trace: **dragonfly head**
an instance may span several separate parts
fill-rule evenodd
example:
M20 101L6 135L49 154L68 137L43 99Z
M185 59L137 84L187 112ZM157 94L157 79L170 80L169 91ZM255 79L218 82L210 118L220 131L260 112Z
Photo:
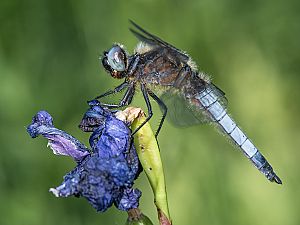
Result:
M105 69L110 73L112 77L119 79L121 79L125 77L128 65L127 56L126 52L125 51L120 44L115 44L109 50L104 52L104 56L102 59L102 63Z

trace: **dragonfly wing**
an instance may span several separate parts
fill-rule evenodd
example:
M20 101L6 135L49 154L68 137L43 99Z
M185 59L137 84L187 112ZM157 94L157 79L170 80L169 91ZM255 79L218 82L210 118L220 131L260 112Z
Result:
M130 31L140 40L153 47L161 47L166 49L170 51L178 57L182 62L187 63L190 59L190 58L187 54L182 51L178 49L172 45L164 41L158 37L152 34L145 30L141 27L135 23L131 20L130 19L131 24L139 31L133 30L135 29L130 28Z
M198 117L195 116L192 110L190 110L189 104L181 94L170 91L168 91L161 95L161 99L165 104L168 108L167 119L169 121L176 126L180 127L184 127L196 125L202 122L202 120L200 121Z
M161 95L161 99L166 105L168 109L167 119L176 126L183 127L212 122L211 116L208 113L206 108L202 107L201 108L198 104L194 104L194 100L185 98L184 95L174 88L172 88L167 91ZM199 93L207 92L212 94L212 93L216 96L216 100L222 105L223 109L227 109L227 100L225 96L225 93L215 86L215 85L211 83L204 86L202 90L199 90Z

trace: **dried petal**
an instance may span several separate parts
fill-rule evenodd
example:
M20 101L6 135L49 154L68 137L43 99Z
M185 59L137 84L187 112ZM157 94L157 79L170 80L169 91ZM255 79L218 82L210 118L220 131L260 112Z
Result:
M33 138L37 137L39 134L43 132L43 128L48 128L53 127L53 121L51 115L46 111L39 111L32 119L32 123L27 127L27 131L30 135Z
M53 151L54 154L59 155L65 155L70 156L77 161L81 160L86 156L90 154L88 148L72 136L63 131L58 129L53 126L53 121L51 116L48 112L44 111L40 111L33 117L32 122L27 128L27 131L33 139L39 135L40 135L48 139L48 144Z
M139 206L139 199L141 195L142 194L140 190L136 189L125 189L123 192L115 202L116 207L121 210L126 211L136 208Z
M120 202L120 198L123 197L123 201L120 205L120 210L125 210L129 207L138 205L138 201L140 196L140 190L130 191L125 190L130 190L136 175L128 166L127 163L123 157L115 157L107 159L102 159L93 154L82 161L75 169L65 176L63 184L56 188L51 188L50 191L54 193L58 197L67 197L72 195L85 197L97 211L104 211L111 206L114 201Z
M87 102L89 103L90 109L85 113L81 122L79 126L79 128L85 132L92 132L99 128L103 126L105 122L107 117L112 115L110 111L100 106L100 102L96 100L95 100Z
M98 152L100 157L112 157L120 155L118 154L123 154L129 150L131 142L131 130L127 127L125 123L117 119L113 116L107 116L104 127L100 129L95 130L90 139L90 143L92 148L94 152Z
M106 158L110 157L114 157L129 151L131 143L131 132L126 123L116 118L115 114L111 113L110 110L101 106L99 101L94 100L89 102L90 108L85 114L79 126L83 131L93 131L93 132L90 138L90 144L93 151L99 153L99 156Z
M104 211L114 203L120 210L127 210L137 207L141 193L138 189L132 189L133 183L141 171L141 166L135 149L131 140L131 131L124 122L116 118L114 114L107 109L102 107L98 101L89 102L90 108L85 114L80 124L80 128L85 131L91 131L93 132L90 138L90 142L93 152L89 153L87 148L76 139L65 132L54 127L52 121L50 114L44 111L39 112L33 119L32 124L28 126L27 130L32 137L36 137L40 134L49 140L49 146L53 149L54 153L62 155L69 155L76 159L78 163L76 167L64 177L63 182L59 187L49 189L56 197L67 197L72 195L86 198L97 211Z

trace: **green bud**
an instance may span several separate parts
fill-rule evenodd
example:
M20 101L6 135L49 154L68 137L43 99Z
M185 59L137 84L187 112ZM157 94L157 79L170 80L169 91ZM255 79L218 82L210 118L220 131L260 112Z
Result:
M127 220L126 225L153 225L153 224L150 219L146 216L142 214L140 218L137 220L131 220L133 221Z
M153 225L153 224L149 218L145 215L138 209L132 209L128 211L128 217L127 221L125 225Z

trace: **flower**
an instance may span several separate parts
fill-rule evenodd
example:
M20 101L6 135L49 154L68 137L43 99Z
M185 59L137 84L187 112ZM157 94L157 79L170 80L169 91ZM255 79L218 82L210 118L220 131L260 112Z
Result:
M84 132L92 132L89 142L90 142L91 150L75 138L65 132L54 127L51 115L45 111L40 111L33 117L32 122L27 128L27 131L33 139L40 135L48 139L49 146L53 150L54 154L71 156L77 163L76 167L72 171L65 175L63 182L59 187L49 189L56 197L66 197L71 196L82 197L86 198L93 207L98 211L104 211L114 204L118 209L126 211L138 207L141 191L132 187L135 180L141 171L141 167L131 137L131 131L125 123L115 117L114 113L101 106L97 100L89 102L90 109L85 114L79 126Z
M44 136L44 137L48 139L48 144L53 151L57 155L66 155L71 156L74 160L79 161L83 158L89 154L89 149L75 138L65 132L58 129L53 126L53 120L51 116L48 112L44 111L40 111L33 117L32 122L27 128L27 132L29 133L32 138L36 138L40 134Z

